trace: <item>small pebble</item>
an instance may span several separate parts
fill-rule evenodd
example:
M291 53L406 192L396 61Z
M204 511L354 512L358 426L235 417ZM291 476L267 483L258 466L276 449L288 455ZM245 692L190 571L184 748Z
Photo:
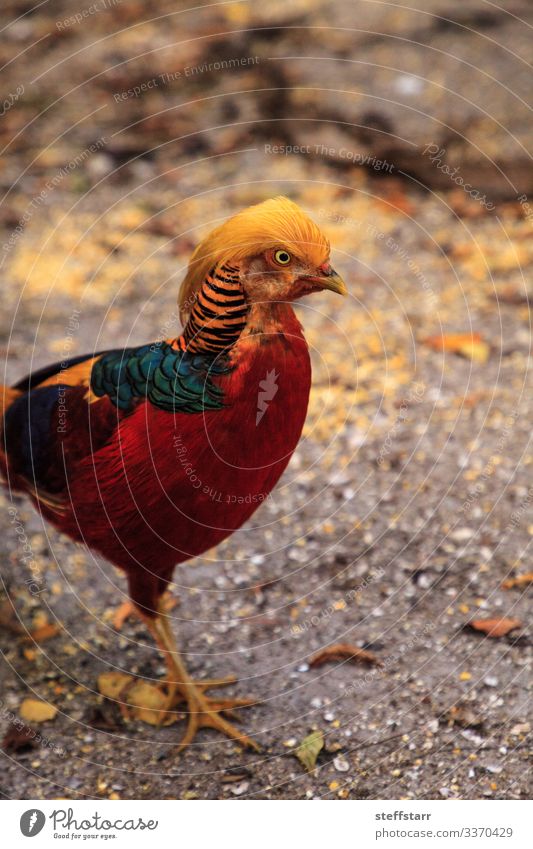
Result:
M350 770L350 765L347 759L342 755L338 755L333 761L334 768L340 772L346 772Z
M233 795L238 796L242 795L248 790L249 786L249 781L244 781L230 786L230 791Z
M450 534L451 539L457 542L462 542L471 539L474 535L474 531L469 528L464 527L457 529Z

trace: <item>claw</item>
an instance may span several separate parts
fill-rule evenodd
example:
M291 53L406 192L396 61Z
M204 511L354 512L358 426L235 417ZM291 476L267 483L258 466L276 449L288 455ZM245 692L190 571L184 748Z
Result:
M157 616L151 617L141 614L163 654L168 668L168 673L163 683L165 688L165 701L163 706L157 707L159 724L171 724L186 709L188 716L188 724L185 734L178 747L179 752L193 741L198 731L204 727L214 729L244 746L260 752L260 746L220 714L237 719L233 712L235 708L248 707L258 703L256 699L248 698L211 698L204 694L207 689L228 686L236 682L234 676L218 679L208 679L196 682L191 679L177 648L167 617L161 605Z
M218 731L231 739L235 740L245 747L251 748L257 752L261 751L259 744L219 714L223 711L226 712L231 711L232 707L245 706L256 703L252 699L229 699L220 701L212 700L202 695L198 690L189 688L188 702L189 706L189 715L187 729L177 748L178 753L192 743L198 731L202 728L210 728Z

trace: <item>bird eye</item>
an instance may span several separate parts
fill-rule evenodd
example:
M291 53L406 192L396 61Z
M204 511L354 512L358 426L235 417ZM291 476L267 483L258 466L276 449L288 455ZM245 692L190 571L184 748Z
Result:
M286 266L290 263L291 259L291 255L285 250L277 250L274 255L275 261L280 265Z

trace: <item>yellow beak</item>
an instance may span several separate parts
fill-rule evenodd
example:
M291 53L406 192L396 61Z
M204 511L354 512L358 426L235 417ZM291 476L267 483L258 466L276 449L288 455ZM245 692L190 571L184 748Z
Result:
M315 291L319 288L323 290L329 290L344 296L348 294L347 287L342 279L331 267L328 262L319 268L320 274L308 275L303 276L297 279L313 284L316 288Z
M323 289L326 289L344 296L348 295L348 290L342 278L332 269L331 269L329 273L322 275L319 279Z

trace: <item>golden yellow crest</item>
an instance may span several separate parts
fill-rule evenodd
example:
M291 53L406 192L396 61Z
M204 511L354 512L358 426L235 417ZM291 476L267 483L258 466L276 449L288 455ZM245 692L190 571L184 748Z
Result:
M318 227L303 211L299 206L287 198L279 196L263 202L241 211L216 228L197 246L190 259L187 272L180 289L179 303L182 320L186 317L193 305L196 293L211 269L218 262L238 262L246 257L253 256L269 249L280 246L301 259L306 259L312 266L318 266L328 259L330 250L329 242Z

